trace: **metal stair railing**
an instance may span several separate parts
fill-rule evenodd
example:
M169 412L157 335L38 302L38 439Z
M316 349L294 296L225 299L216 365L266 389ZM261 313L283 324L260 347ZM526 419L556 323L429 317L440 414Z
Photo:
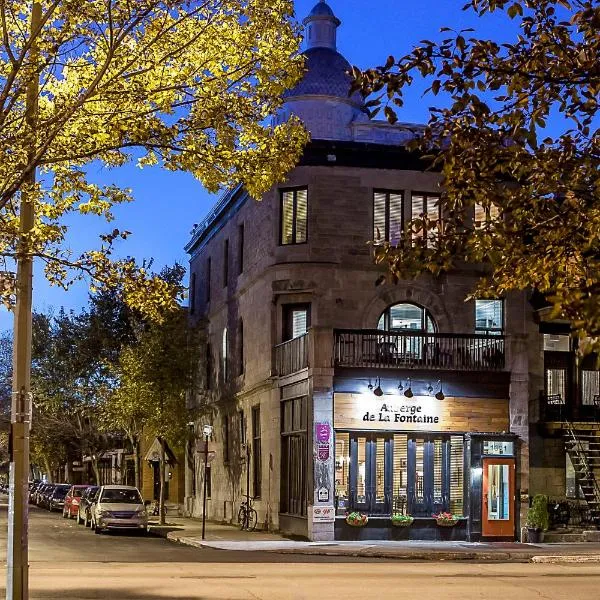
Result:
M567 435L567 441L572 444L566 444L567 453L571 456L572 451L575 455L576 461L572 460L574 469L584 478L589 485L581 486L587 504L589 509L592 514L592 519L597 525L600 519L600 489L593 470L590 465L588 456L589 448L585 448L576 433L571 422L565 422L565 428Z

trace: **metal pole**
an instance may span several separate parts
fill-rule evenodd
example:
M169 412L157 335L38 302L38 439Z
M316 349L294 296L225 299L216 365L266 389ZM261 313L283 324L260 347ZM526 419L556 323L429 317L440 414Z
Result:
M203 488L203 502L202 525L202 540L206 539L205 538L205 532L206 510L206 505L207 483L207 475L208 453L208 445L209 435L204 436L205 441L204 452L204 465Z
M31 169L21 190L20 207L20 226L17 257L16 303L14 321L12 407L11 405L10 486L8 525L6 600L27 600L29 596L28 589L28 486L29 464L29 435L31 416L31 398L30 385L31 361L32 293L33 260L31 253L29 237L34 225L34 201L35 169ZM31 136L30 157L35 151L38 105L39 77L35 71L27 89L25 115L28 132ZM42 12L41 3L33 2L30 28L32 37L37 36L41 22ZM36 69L37 57L37 45L34 41L31 51L32 63Z

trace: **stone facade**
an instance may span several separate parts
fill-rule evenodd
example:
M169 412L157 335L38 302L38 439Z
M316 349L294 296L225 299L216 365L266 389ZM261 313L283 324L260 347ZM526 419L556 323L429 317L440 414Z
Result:
M369 121L362 110L346 98L334 96L324 83L323 89L289 96L281 118L293 111L302 116L314 136L304 161L290 173L286 183L268 192L259 203L248 198L241 189L229 192L214 211L194 232L189 244L193 318L204 327L210 355L201 367L204 390L190 402L202 412L196 429L209 422L214 428L209 448L217 454L211 465L211 494L206 512L209 519L234 523L244 494L255 496L253 456L249 465L245 449L257 446L252 426L252 410L260 407L260 495L254 502L260 527L283 530L317 539L334 539L334 523L312 521L311 508L319 505L317 481L334 478L332 461L315 461L314 424L333 424L335 386L340 374L334 364L334 329L374 330L384 309L403 301L426 308L442 333L467 334L475 331L475 301L464 301L485 269L465 266L441 277L424 276L415 280L375 286L384 269L374 264L369 242L373 237L373 192L379 189L401 191L404 197L404 221L410 220L412 193L439 193L440 174L418 170L411 160L400 158L378 163L379 157L398 151L418 127L407 124L394 127ZM537 419L537 400L544 387L542 338L527 293L512 293L505 300L506 365L495 389L507 389L503 397L509 404L509 421L501 430L490 420L489 435L514 434L518 446L516 490L517 494L541 490L558 494L564 486L564 448L561 468L559 445L546 443L541 461L536 447L530 470L530 430ZM280 513L282 428L282 402L297 397L308 397L306 437L306 515L301 517ZM275 347L284 341L284 307L299 304L311 304L306 366L286 375L276 372ZM300 187L308 189L307 243L281 246L281 190ZM491 397L489 376L464 373L448 378L457 390L469 388L471 396ZM196 493L192 492L190 468L187 473L186 506L190 515L201 516L201 454L195 453ZM330 18L321 1L315 8L320 23ZM380 374L384 377L410 377L410 371ZM355 380L365 387L365 374L355 371ZM243 226L243 267L240 262L240 237ZM318 146L322 151L317 160L311 152ZM332 39L321 43L331 49ZM434 381L439 374L424 374ZM334 489L328 491L332 503Z

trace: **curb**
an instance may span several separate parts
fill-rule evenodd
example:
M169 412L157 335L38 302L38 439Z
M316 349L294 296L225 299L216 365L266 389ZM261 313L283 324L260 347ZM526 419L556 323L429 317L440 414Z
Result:
M550 564L563 563L600 563L600 554L595 555L565 555L543 556L534 556L530 559L532 563Z
M311 556L370 558L404 561L433 562L460 562L464 561L481 562L524 563L550 564L561 563L600 563L600 554L572 555L537 555L533 552L508 552L504 551L490 552L478 552L464 551L460 552L428 551L398 552L369 548L354 550L350 548L314 547L307 548L291 548L243 550L249 552L263 552L271 554L291 554ZM205 548L215 550L210 544L195 537L188 537L176 531L163 532L150 529L150 533L156 537L160 537L169 541L196 548Z

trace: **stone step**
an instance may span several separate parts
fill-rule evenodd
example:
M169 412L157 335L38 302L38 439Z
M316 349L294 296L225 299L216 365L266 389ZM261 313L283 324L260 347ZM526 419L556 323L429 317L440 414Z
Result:
M555 531L547 531L544 535L544 543L583 543L585 540L584 536L584 532L578 533L563 533Z

